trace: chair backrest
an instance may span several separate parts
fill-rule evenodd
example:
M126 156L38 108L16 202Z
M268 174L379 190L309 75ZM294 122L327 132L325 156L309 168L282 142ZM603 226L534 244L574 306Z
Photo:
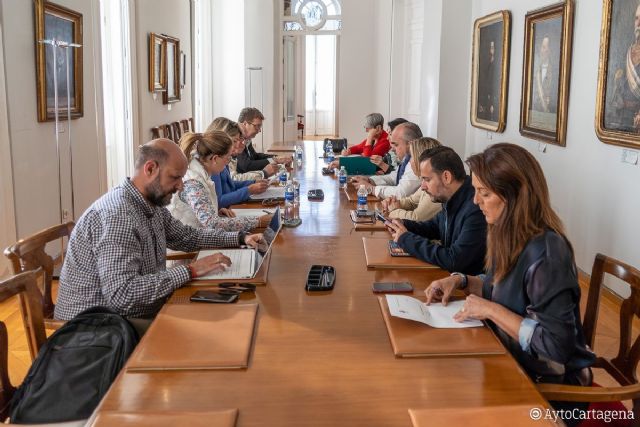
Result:
M178 143L183 134L183 132L180 123L176 121L171 123L172 130L173 132L174 142Z
M615 259L606 256L602 254L597 254L593 265L583 326L586 342L593 348L599 308L600 297L605 274L609 274L629 284L631 289L631 295L622 301L620 313L620 331L619 350L617 356L610 360L599 357L598 364L605 368L623 385L638 383L636 370L640 357L640 337L636 337L632 345L632 323L635 316L640 316L640 271L635 268Z
M50 242L69 237L74 227L75 222L68 222L60 225L53 226L20 240L13 245L5 249L4 254L10 260L14 274L30 270L42 269L43 280L42 299L43 314L45 319L53 319L53 314L55 307L52 298L52 280L55 261L52 257L45 252L46 245Z
M180 122L182 126L182 128L183 134L189 132L193 132L192 119L182 119Z
M16 295L20 295L20 307L26 332L32 359L36 356L39 350L46 340L42 311L41 299L37 286L37 271L27 271L0 282L0 303ZM8 338L7 329L4 322L0 321L0 422L7 418L9 410L9 403L16 389L10 382L8 374Z

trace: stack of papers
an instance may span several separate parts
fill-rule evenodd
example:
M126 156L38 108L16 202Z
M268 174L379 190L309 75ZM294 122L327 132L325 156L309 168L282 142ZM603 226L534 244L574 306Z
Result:
M482 327L483 323L478 320L467 320L463 322L456 322L453 317L462 307L465 302L461 300L455 301L450 301L446 307L439 303L434 303L427 305L419 300L408 296L387 294L386 298L390 313L393 316L423 323L435 328L459 328Z

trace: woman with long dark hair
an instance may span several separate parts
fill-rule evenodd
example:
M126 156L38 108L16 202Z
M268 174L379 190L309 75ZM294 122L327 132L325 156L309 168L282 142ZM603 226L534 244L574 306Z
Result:
M488 320L500 339L535 382L545 382L575 385L591 385L590 367L594 361L594 355L586 346L579 313L580 291L572 246L566 236L560 219L551 206L547 184L540 165L528 151L517 145L502 143L490 146L483 152L467 158L475 191L474 203L479 206L485 216L488 226L487 237L486 276L472 276L456 273L447 278L433 282L425 291L428 303L441 299L445 305L454 289L461 289L468 295L463 307L454 317L459 322L469 318ZM558 409L586 408L585 404L562 402L551 402Z

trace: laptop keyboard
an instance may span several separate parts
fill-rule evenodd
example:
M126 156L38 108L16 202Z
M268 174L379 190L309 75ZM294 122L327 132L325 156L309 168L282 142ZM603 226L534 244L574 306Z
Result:
M253 276L255 265L255 258L256 254L255 250L249 249L226 249L224 250L217 250L201 251L197 259L216 253L221 253L230 258L232 264L223 271L208 274L208 275L199 277L199 279L233 279L250 278Z

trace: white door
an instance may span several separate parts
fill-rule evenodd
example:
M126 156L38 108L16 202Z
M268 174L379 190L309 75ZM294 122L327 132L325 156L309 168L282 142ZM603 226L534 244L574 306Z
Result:
M293 36L283 36L283 110L282 114L283 132L282 134L283 142L295 141L297 133L296 97L296 44L299 37Z
M310 135L316 135L329 136L336 135L336 81L337 35L305 35L305 42L306 46L305 53L306 57L305 82L306 93L305 98L305 113L306 119L305 132Z

